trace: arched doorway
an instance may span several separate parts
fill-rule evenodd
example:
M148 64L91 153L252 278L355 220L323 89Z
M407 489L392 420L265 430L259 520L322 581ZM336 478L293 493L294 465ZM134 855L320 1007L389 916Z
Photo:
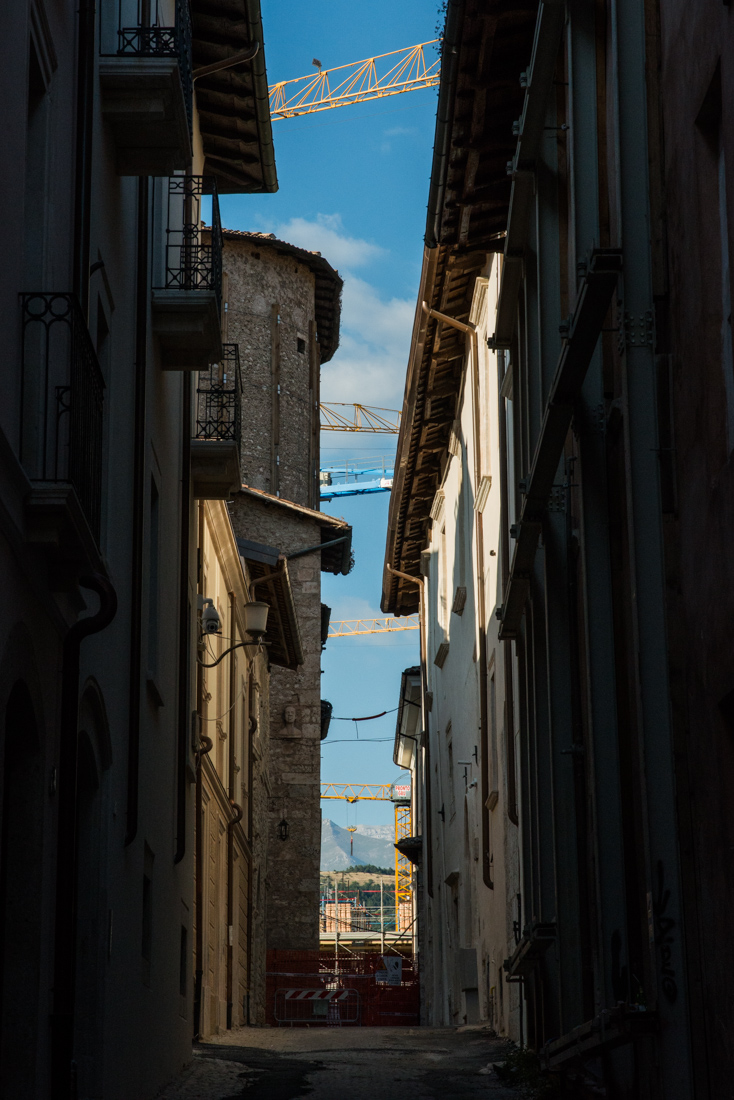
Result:
M11 1100L34 1096L37 1056L41 948L44 791L41 749L31 696L26 684L19 680L12 688L5 708L3 737L0 748L3 767L0 848L0 1095Z

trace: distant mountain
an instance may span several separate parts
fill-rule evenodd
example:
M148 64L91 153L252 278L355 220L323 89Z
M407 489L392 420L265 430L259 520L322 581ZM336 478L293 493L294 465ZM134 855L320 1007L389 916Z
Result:
M354 834L353 856L350 852L350 839L352 834L329 819L323 819L322 824L321 851L321 872L345 870L350 867L368 864L389 868L394 865L395 853L393 837L393 829L389 826L360 826ZM377 831L378 835L372 835Z
M379 826L358 826L359 833L367 837L387 840L394 844L394 825L383 825Z

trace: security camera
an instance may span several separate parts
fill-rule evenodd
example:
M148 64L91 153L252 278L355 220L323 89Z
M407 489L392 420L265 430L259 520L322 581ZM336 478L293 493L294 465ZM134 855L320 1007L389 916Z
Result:
M202 629L205 634L218 634L221 630L221 621L212 599L205 599L202 613Z

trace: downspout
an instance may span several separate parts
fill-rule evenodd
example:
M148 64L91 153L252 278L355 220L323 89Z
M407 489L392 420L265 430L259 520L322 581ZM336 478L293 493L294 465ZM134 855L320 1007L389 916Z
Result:
M490 812L486 804L489 794L489 760L488 677L486 635L486 606L484 573L483 514L475 507L476 573L476 582L478 614L480 697L480 739L482 758L481 788L482 792L481 818L482 830L482 875L485 886L493 890L494 885L490 872ZM465 323L433 309L423 302L422 309L426 315L461 331L468 337L472 394L472 416L475 493L479 491L481 476L481 466L479 410L479 367L477 334L475 324Z
M254 867L253 836L254 811L253 800L253 778L254 774L253 741L257 724L252 715L252 693L254 689L253 675L254 659L248 669L247 720L248 754L248 820L247 824L248 854L247 932L247 968L246 972L247 990L247 1003L246 1020L247 1026L252 1026L251 1002L252 992L252 940L253 918L253 871Z
M507 352L498 352L503 356L504 366L503 377L498 379L498 440L500 455L500 543L502 591L505 592L510 572L507 449L507 431L505 398L502 391L507 371ZM512 643L509 638L502 642L503 654L505 701L505 750L507 765L508 804L507 813L510 821L515 825L519 825L517 801L517 783L515 754L514 713L514 694L512 660Z
M242 812L240 808L238 817L229 821L227 831L227 944L226 969L227 1029L232 1029L233 1003L234 899L234 825L237 820L241 820ZM235 807L235 745L236 661L234 649L230 653L229 672L229 734L228 757L228 779L227 788L230 805ZM234 638L236 627L236 598L234 592L229 592L230 610L230 638Z
M89 306L89 282L91 219L93 111L94 104L95 28L95 0L79 0L78 17L76 131L75 166L75 197L73 263L73 286L84 316L88 320Z
M76 1068L74 1060L75 986L76 972L77 844L78 725L79 707L80 650L83 638L101 632L113 621L117 608L117 595L109 580L99 573L79 578L79 585L98 593L100 604L97 612L76 622L69 630L63 642L59 751L56 888L54 947L53 1012L51 1024L51 1100L76 1100Z
M131 605L127 782L127 805L125 847L136 838L138 819L138 782L141 686L143 555L144 528L147 343L149 205L149 178L141 177L138 182L135 366L134 424L133 429L133 482L131 567Z
M195 977L193 1019L193 1039L198 1040L200 1036L203 977L203 873L204 869L203 850L202 777L202 756L214 747L211 739L201 734L203 701L203 673L201 664L197 659L196 677L196 698L197 736L195 798L195 923L196 930L195 943ZM203 505L199 502L198 511L198 541L199 553L203 553L203 540L204 528ZM200 575L197 587L200 594L202 586Z
M177 789L176 798L177 814L175 864L182 861L186 849L186 815L188 746L190 726L190 647L191 611L189 604L191 519L191 487L192 381L188 374L183 372L182 424L181 518L180 529L178 676Z

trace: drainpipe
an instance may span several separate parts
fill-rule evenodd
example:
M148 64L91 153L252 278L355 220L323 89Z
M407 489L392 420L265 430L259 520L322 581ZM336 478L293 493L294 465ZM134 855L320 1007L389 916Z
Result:
M78 733L80 663L80 649L83 638L101 632L113 621L117 608L117 595L109 580L98 573L79 578L79 585L97 593L101 605L96 613L77 621L68 631L63 644L59 750L56 890L53 1008L51 1023L51 1100L76 1100L76 1067L74 1059L75 980L76 976L77 834Z
M190 726L190 645L191 611L189 604L189 584L191 525L191 482L192 382L188 374L183 372L182 424L181 520L180 525L178 693L177 778L177 825L176 829L177 837L174 863L179 863L184 858L186 847L186 816L188 747Z
M236 682L236 661L234 649L230 652L229 673L229 733L228 756L228 796L230 804L240 814L228 823L227 834L227 944L226 969L227 1029L232 1029L233 1003L233 968L234 932L234 824L242 818L242 810L235 806L235 776ZM236 626L236 598L234 592L229 592L230 610L230 637L234 638Z
M142 636L143 543L144 537L146 390L147 352L149 178L141 177L138 182L135 367L134 423L133 432L133 482L131 568L131 607L127 784L127 807L125 845L131 844L137 834L138 814L138 780L141 686Z
M252 717L252 694L254 690L254 659L248 668L247 721L248 753L248 811L247 836L249 849L248 856L247 942L247 1009L246 1018L247 1026L251 1026L252 962L253 897L253 873L254 869L253 836L254 813L253 780L254 774L253 741L257 726L257 720Z
M84 315L88 320L89 306L89 278L92 172L92 152L94 93L95 30L95 0L79 0L78 11L78 56L76 104L75 193L73 262L73 280L74 290Z
M213 741L201 733L203 701L203 673L201 664L197 659L196 674L196 713L198 725L197 736L195 798L195 925L196 929L195 942L195 979L193 1017L193 1039L198 1040L200 1036L204 949L203 944L203 877L204 869L203 846L202 781L202 756L213 748ZM204 518L203 506L200 502L198 508L198 541L199 553L203 553ZM201 592L202 584L200 575L197 587Z

